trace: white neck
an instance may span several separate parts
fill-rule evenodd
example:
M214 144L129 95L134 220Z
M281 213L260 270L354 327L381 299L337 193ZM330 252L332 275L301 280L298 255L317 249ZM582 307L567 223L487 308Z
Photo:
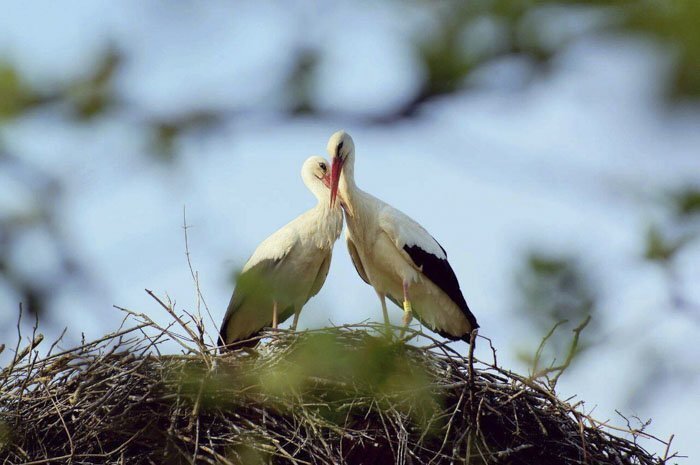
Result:
M350 209L352 205L357 193L362 191L356 186L354 175L354 163L355 159L354 150L349 153L344 164L339 183L339 190L342 198Z
M313 173L308 173L304 172L303 175L303 181L305 185L314 195L317 199L319 204L323 203L330 204L330 190L325 186L321 180L316 177Z

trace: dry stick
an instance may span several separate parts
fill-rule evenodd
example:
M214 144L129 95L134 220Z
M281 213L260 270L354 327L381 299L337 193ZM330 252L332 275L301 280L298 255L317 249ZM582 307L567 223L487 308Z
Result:
M70 464L75 453L75 448L72 436L66 424L62 414L54 398L50 392L46 384L42 383L44 388L56 411L62 424L69 441L70 449L70 455L68 459Z
M151 326L151 323L146 322L125 330L115 333L111 333L101 338L83 345L77 348L66 350L52 355L44 359L45 361L66 355L74 353L78 350L88 348L99 344L106 341L113 340L119 337L139 330L139 329ZM27 365L23 365L16 367L19 370L26 368ZM127 310L115 306L115 308L126 311Z
M64 328L60 335L51 345L48 351L47 352L46 357L50 357L53 350L62 340L66 333L68 328L64 326ZM1 354L2 350L0 350Z
M493 367L497 367L498 363L497 362L496 350L491 339L487 337L480 335L477 336L488 341L490 348L492 352L493 362L491 365Z
M36 465L54 462L54 461L57 462L63 460L68 459L72 456L70 455L62 455L64 456L54 457L48 458L35 461L27 462L23 462L22 465Z
M226 457L218 453L214 450L206 446L201 445L200 448L214 457L222 463L226 465L236 465ZM193 439L179 435L178 434L178 438L183 441L191 443Z
M470 345L469 350L468 361L469 379L470 383L473 382L474 367L473 366L474 359L475 341L476 337L478 334L478 329L473 329L470 334Z
M23 306L20 301L19 306L18 317L16 325L17 331L17 341L15 346L13 359L10 363L9 367L3 370L5 377L2 383L0 383L0 388L3 388L13 371L17 363L17 356L22 340L21 323L23 312Z
M509 448L502 451L497 452L492 455L495 455L498 459L511 455L520 451L528 449L534 447L532 444L522 444L522 445L514 447L515 448Z
M446 431L444 435L442 443L440 448L433 458L431 459L430 463L437 459L437 458L442 452L448 440L451 429L456 415L460 408L464 398L464 391L461 391L459 399L456 405L448 422Z
M120 307L115 307L120 310L126 312L134 317L139 319L145 323L143 327L150 327L158 330L166 334L174 341L184 348L186 352L193 353L197 353L194 349L183 342L184 338L176 334L168 329L161 327L146 315L142 313L137 313L128 309ZM172 323L167 327L169 328L174 324Z
M44 338L43 334L40 333L33 337L33 338L27 346L18 353L15 356L13 363L14 364L21 361L25 357L35 348L42 342Z
M669 458L668 453L669 455L671 444L675 436L673 433L670 437L666 446L665 452L663 458L663 463L665 464Z
M167 305L150 290L145 288L145 291L165 309L178 323L185 330L195 343L199 346L201 355L207 354L207 348L200 343L197 336L189 327L175 312L171 307Z
M575 413L576 419L578 423L579 429L579 433L583 450L585 464L589 464L589 455L585 438L585 429L582 419L581 421L581 416Z
M183 204L183 226L185 245L185 254L192 279L195 284L198 301L197 308L201 315L199 302L202 302L214 328L217 328L217 323L215 322L201 290L198 273L194 271L194 268L191 261L191 256L189 248L188 230L191 226L187 226L186 215L186 208ZM209 337L211 345L216 346L211 337Z

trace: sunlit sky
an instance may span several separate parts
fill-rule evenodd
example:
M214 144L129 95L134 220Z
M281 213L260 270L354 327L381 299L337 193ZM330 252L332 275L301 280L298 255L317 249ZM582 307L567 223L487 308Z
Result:
M700 182L700 110L689 106L673 112L661 104L660 95L666 62L663 52L645 41L584 35L556 57L548 74L531 73L532 64L520 59L503 59L475 72L466 91L427 103L416 118L378 127L362 123L364 116L379 115L398 106L417 89L421 72L407 37L425 18L419 10L397 16L394 2L352 8L353 2L294 2L297 8L277 9L254 2L170 3L72 1L57 3L45 1L28 8L24 2L5 2L0 20L0 54L35 86L51 88L86 73L110 44L118 44L127 60L115 80L115 93L127 104L84 124L73 121L60 106L35 111L0 126L0 137L6 150L59 177L64 184L59 206L61 229L87 267L92 283L89 290L68 285L57 295L40 330L50 337L69 327L65 345L113 330L124 316L112 304L143 312L161 323L169 319L142 289L148 288L177 301L178 307L191 309L197 300L185 257L182 217L186 205L191 255L205 296L218 325L232 292L231 273L241 266L261 240L316 202L301 182L299 171L308 155L324 154L327 137L341 127L354 136L357 152L357 184L420 221L444 246L484 334L499 348L499 363L523 371L515 351L532 348L534 341L522 335L526 323L513 305L514 273L525 251L532 247L579 254L599 281L605 344L588 353L560 383L564 397L575 393L598 418L618 421L614 409L655 419L650 432L666 437L676 432L676 448L694 458L700 454L696 413L700 411L697 379L655 391L659 397L630 412L628 401L649 357L649 342L681 369L696 367L699 350L696 324L668 310L667 291L658 268L642 260L644 228L663 214L658 201L664 188ZM325 288L301 312L301 328L380 319L381 311L373 290L358 278L340 239ZM192 131L176 141L176 162L167 164L148 154L149 140L143 123L150 117L183 115L192 110L235 108L229 121L211 131ZM306 46L320 51L321 61L312 98L333 117L289 117L278 113L286 97L279 90L292 64L291 55ZM39 276L57 260L43 236L29 233L12 255L25 274ZM0 209L23 209L34 201L28 187L0 180ZM18 299L8 289L0 289L0 337L11 341ZM678 266L686 283L700 282L700 245L694 244ZM480 346L477 355L489 360L488 347ZM662 452L660 445L648 442L649 450Z

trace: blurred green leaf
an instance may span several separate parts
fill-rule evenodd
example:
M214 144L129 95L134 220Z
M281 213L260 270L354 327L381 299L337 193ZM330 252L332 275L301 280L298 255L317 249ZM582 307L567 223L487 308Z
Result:
M153 128L153 141L151 151L157 154L162 158L167 159L172 159L174 154L175 140L181 130L179 126L173 123L164 123L156 123Z
M111 103L111 80L121 62L121 56L113 50L104 55L92 75L86 79L75 83L67 91L68 97L74 104L78 117L86 120L98 115L105 111Z
M688 187L676 193L673 198L677 214L681 217L688 217L700 214L700 190L690 187Z
M190 113L181 117L168 120L155 121L151 122L150 126L152 133L150 152L165 161L170 161L174 160L176 153L176 144L178 137L185 132L194 130L210 128L220 121L223 115L217 113L205 111Z
M369 402L384 407L388 405L422 425L427 425L441 408L442 400L432 390L431 377L422 362L408 356L405 345L390 342L385 337L368 335L360 341L347 341L339 333L305 333L271 359L275 361L259 367L255 356L237 358L234 364L222 366L218 372L210 377L205 366L196 367L190 366L183 372L174 374L178 391L192 399L193 403L200 402L202 408L218 408L229 403L240 403L246 400L263 401L268 407L283 411L296 408L300 403L313 407L315 414L334 424L346 421L357 402ZM262 349L275 351L274 346Z
M8 64L0 62L0 120L2 119L16 116L34 103L35 99L30 89L23 83L15 69Z
M296 61L294 69L291 73L286 86L290 101L291 113L295 115L310 114L314 112L314 109L311 100L315 83L314 78L314 72L318 62L318 58L317 54L311 51L305 51L300 53Z
M658 226L652 226L647 229L646 246L644 256L647 260L662 263L666 263L673 259L682 247L689 241L690 237L683 237L674 240L665 237Z

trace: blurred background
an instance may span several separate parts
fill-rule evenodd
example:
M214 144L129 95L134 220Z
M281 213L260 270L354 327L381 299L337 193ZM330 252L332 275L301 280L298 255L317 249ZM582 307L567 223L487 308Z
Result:
M23 303L25 335L36 318L47 339L56 339L66 327L63 347L116 330L124 316L113 304L147 314L158 322L169 319L143 289L170 296L181 310L196 309L196 292L185 255L182 207L187 211L189 251L213 319L204 321L214 333L233 290L235 274L262 239L315 203L298 175L303 161L311 154L323 154L329 134L343 127L356 142L358 185L421 221L447 250L465 295L503 366L527 374L541 338L562 321L544 349L543 364L563 360L575 326L592 315L573 364L558 385L561 398L576 395L597 418L625 425L616 412L653 420L647 431L667 438L675 432L674 448L694 458L700 456L700 395L700 240L700 3L696 0L656 0L286 1L268 2L4 1L0 18L0 342L14 347L19 303ZM301 313L301 328L379 320L382 313L373 290L357 277L341 238L325 288ZM483 342L477 349L478 357L491 361L491 351ZM664 453L660 443L647 442L649 450Z

